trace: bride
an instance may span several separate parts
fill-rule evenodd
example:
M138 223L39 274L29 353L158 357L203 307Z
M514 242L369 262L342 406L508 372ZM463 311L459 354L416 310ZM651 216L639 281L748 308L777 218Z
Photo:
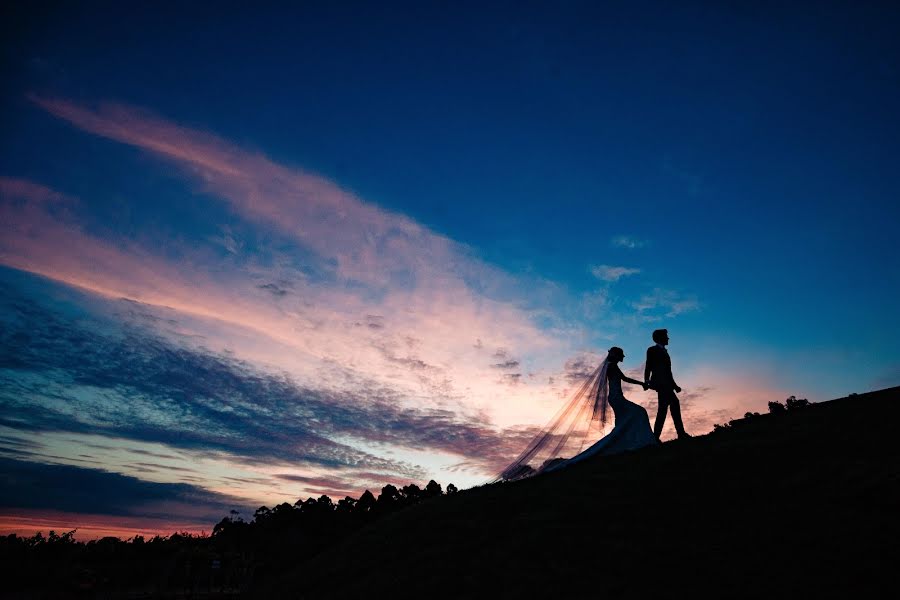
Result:
M646 383L625 376L618 365L626 356L620 347L612 347L603 363L584 381L568 402L540 432L516 460L500 473L494 481L504 480L509 481L559 469L597 455L609 455L659 444L650 426L648 414L644 408L626 399L622 391L622 381L648 389ZM601 432L607 424L607 407L612 407L616 423L611 431L581 453L585 442ZM573 457L568 459L561 457L566 454Z
M546 470L555 470L597 455L609 455L657 444L658 442L651 428L648 413L643 407L626 399L622 391L622 382L643 386L644 391L648 389L647 384L624 375L617 364L625 359L624 351L618 347L611 347L606 360L606 380L608 387L608 403L615 415L615 426L609 433L587 449L571 459L556 463Z

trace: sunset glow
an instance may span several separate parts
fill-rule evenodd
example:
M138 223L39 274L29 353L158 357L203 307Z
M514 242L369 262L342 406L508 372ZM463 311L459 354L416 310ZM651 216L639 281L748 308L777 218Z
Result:
M613 344L625 348L623 370L639 378L653 328L668 327L687 429L697 434L792 394L820 400L900 383L896 298L900 281L892 230L898 219L898 175L870 175L866 149L896 157L898 136L853 131L899 131L894 113L876 127L838 98L815 97L819 118L786 101L778 110L737 90L734 98L707 98L700 84L683 83L698 69L718 78L713 50L681 50L679 67L651 68L640 53L628 54L632 69L612 70L597 44L630 47L616 36L595 36L552 39L504 30L496 33L517 51L494 48L491 35L472 23L473 47L451 61L437 39L417 63L401 40L420 33L417 23L398 23L399 35L347 34L369 49L360 56L315 28L278 34L316 46L269 53L260 72L228 49L228 74L204 70L219 44L210 37L194 57L187 38L160 52L161 73L143 61L154 53L130 46L99 75L95 47L71 51L74 33L61 18L21 40L21 64L6 91L0 188L0 457L4 481L0 534L77 530L79 539L208 531L233 509L248 519L256 508L327 494L333 498L433 479L465 488L487 482L516 455ZM655 92L632 104L616 96L620 86L644 86L628 72L652 73ZM833 133L821 145L798 133L794 148L780 141L791 115L804 115L789 126ZM633 387L624 393L654 414L656 395ZM665 123L645 121L660 101L669 107ZM382 80L367 76L378 56L388 62ZM246 51L269 42L256 36L234 42ZM747 89L766 76L746 66ZM167 30L151 19L142 35ZM116 45L111 27L102 52ZM42 490L75 490L49 498ZM331 52L333 66L315 61Z

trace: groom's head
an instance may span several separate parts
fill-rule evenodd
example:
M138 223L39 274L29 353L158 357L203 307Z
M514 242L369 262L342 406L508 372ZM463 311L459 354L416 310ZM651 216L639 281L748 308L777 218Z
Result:
M670 342L669 341L667 329L658 329L653 332L652 337L653 341L659 344L666 345Z

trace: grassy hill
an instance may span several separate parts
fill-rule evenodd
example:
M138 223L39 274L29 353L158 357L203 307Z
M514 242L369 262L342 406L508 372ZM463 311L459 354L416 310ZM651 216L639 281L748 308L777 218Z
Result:
M290 598L429 597L559 597L576 593L605 598L679 597L872 596L895 587L896 554L900 547L900 464L896 433L900 420L900 387L817 404L778 415L764 415L741 421L721 432L614 457L600 457L561 471L518 482L487 486L428 501L376 522L261 590L261 596Z

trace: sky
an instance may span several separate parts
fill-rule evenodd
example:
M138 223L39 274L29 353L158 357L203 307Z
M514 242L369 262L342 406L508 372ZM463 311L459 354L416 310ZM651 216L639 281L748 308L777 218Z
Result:
M334 499L430 479L464 488L487 482L519 452L613 344L625 348L624 370L640 377L653 329L666 327L688 431L697 434L792 394L817 401L900 384L898 224L900 220L900 48L897 7L853 4L681 3L329 3L293 7L217 5L32 4L3 8L0 120L0 533L77 529L80 538L209 530L233 509L248 518L255 508L327 494ZM630 387L625 394L655 415L654 393Z

